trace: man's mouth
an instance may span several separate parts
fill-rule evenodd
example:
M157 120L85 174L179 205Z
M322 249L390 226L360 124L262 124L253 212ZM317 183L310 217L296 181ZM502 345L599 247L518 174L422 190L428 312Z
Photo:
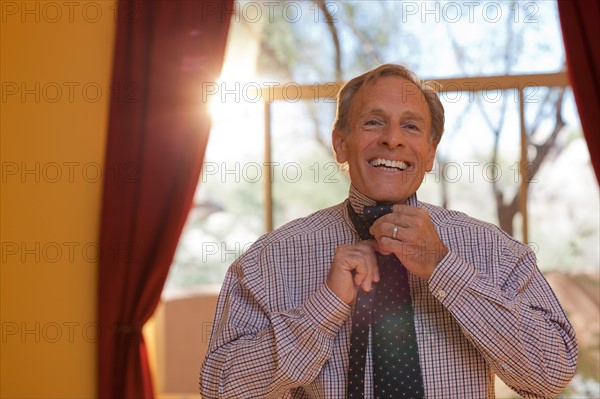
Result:
M377 158L370 161L369 162L370 165L375 167L388 169L395 170L403 171L410 167L409 163L402 161L397 161L386 159L381 158Z

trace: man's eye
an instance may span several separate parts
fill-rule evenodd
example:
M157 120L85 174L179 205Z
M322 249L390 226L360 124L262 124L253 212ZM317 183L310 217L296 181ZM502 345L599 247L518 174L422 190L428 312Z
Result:
M414 124L407 124L404 126L408 129L413 130L419 130L418 126Z
M370 120L365 123L365 125L367 125L374 126L379 124L379 122L375 120Z

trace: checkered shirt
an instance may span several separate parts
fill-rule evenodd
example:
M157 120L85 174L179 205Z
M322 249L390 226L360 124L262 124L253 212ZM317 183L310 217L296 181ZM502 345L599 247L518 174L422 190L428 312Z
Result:
M568 383L575 372L577 347L574 331L549 285L538 269L535 255L529 247L515 240L495 226L472 218L462 213L419 202L414 194L406 203L427 209L441 239L450 250L427 281L409 274L419 352L426 398L447 398L475 399L494 398L494 374L498 375L506 384L525 398L544 398L556 396ZM219 298L208 351L200 375L200 388L203 398L344 398L346 394L352 308L339 299L324 283L337 245L357 243L360 239L351 224L345 202L291 222L261 238L230 266ZM357 213L375 202L351 187L348 200ZM367 360L367 382L371 379L371 361ZM372 397L372 387L369 383L366 397Z

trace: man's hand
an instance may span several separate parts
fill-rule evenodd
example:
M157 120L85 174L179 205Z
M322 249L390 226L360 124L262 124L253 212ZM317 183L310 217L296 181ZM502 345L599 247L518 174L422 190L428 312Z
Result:
M378 245L377 250L384 254L394 253L410 272L424 279L428 279L437 265L448 252L448 248L442 242L431 220L428 212L424 209L401 204L393 206L393 212L383 216L375 221L370 231L375 238Z
M369 240L347 245L340 245L336 248L333 260L327 278L327 285L335 294L347 304L351 304L356 298L358 286L366 292L370 291L372 287L372 282L379 282L379 274L375 252L376 245L373 240Z

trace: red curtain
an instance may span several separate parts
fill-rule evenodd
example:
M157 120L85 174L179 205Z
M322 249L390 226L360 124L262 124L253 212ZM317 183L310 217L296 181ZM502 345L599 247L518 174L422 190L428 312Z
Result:
M101 226L101 254L99 270L99 372L98 394L99 398L151 398L154 394L141 329L157 306L180 235L190 207L199 177L210 126L206 104L202 103L202 82L212 82L219 76L234 1L165 1L121 0L118 4L117 26L106 156Z
M600 44L600 3L596 0L585 1L581 0L559 0L558 5L568 68L568 73L573 90L579 114L584 135L587 141L591 159L597 179L600 181Z

